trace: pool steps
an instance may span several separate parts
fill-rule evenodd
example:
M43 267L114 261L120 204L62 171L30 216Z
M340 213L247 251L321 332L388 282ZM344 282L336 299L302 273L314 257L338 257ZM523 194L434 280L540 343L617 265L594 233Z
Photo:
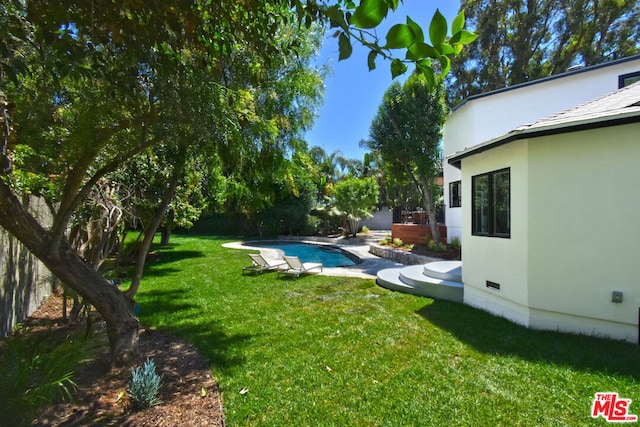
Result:
M391 268L382 270L377 273L377 284L382 287L393 290L438 299L446 300L456 302L463 302L462 264L460 261L437 261L424 264L412 265L400 268Z

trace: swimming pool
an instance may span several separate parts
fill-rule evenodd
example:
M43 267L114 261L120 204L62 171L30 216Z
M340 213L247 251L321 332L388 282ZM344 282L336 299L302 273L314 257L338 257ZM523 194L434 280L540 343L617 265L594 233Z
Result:
M358 258L336 247L331 246L317 245L302 243L292 243L252 242L252 246L263 247L273 249L277 249L281 251L286 255L299 257L302 262L317 262L322 263L324 267L332 268L333 267L344 267L356 265L361 262Z

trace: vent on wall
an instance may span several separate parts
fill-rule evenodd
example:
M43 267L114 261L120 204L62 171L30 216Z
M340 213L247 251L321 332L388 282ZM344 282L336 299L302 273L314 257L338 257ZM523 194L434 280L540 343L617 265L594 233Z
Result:
M489 288L497 290L500 290L500 284L495 282L490 281L486 281L486 287Z

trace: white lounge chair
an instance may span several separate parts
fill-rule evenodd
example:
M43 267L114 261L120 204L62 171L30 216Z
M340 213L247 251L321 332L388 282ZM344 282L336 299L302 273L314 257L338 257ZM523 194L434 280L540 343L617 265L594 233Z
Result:
M277 275L284 274L298 278L300 274L314 272L310 270L319 270L321 273L323 269L323 265L320 263L304 262L306 263L301 262L297 256L283 256L284 261L288 264L288 269L284 270L279 270Z
M252 265L247 267L243 267L243 275L245 271L253 273L263 273L261 272L277 269L277 270L286 269L288 265L285 261L281 260L267 261L262 255L258 254L248 254L252 261Z

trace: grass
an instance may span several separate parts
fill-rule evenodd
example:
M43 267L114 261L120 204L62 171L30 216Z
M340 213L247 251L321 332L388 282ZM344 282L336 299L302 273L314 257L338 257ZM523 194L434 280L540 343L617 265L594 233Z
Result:
M376 286L374 280L312 276L293 280L270 273L243 276L240 269L250 262L245 251L222 248L223 238L174 237L171 247L157 251L158 257L150 264L138 297L141 320L146 325L169 330L194 342L208 359L222 389L225 412L229 426L249 425L284 426L296 425L351 426L462 425L522 426L607 425L602 418L594 420L589 415L595 392L614 391L633 400L629 412L640 415L640 346L620 342L551 332L531 331L468 306L386 291Z

